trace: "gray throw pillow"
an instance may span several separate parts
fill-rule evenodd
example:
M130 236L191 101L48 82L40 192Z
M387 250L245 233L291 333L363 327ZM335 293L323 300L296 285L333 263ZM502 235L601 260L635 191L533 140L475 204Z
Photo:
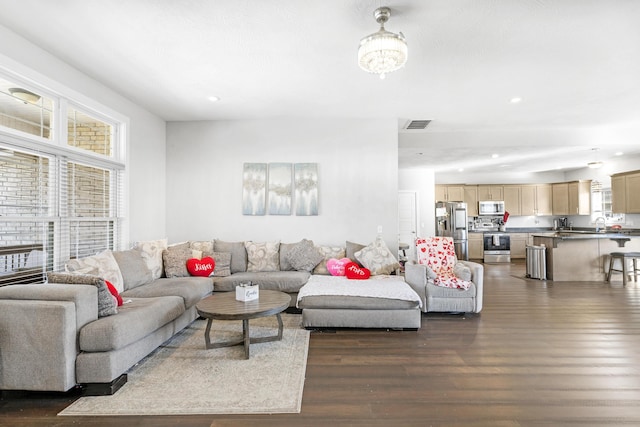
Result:
M67 284L90 285L95 286L98 291L98 316L101 317L117 314L117 303L114 297L108 289L104 279L92 275L63 273L49 272L47 275L47 282L53 284Z
M350 259L361 267L363 266L355 256L355 253L363 249L367 245L364 245L348 241L346 241L346 257Z
M192 250L188 242L186 243L170 246L165 250L163 252L163 259L165 275L167 278L180 277L189 277L190 275L187 269L186 264L188 259L192 258Z
M229 276L231 273L230 269L231 261L231 254L227 252L203 252L203 257L210 257L214 259L215 263L214 272L213 277L222 277Z
M141 251L137 249L129 249L131 250L118 251L114 251L113 255L119 267L123 277L124 286L124 290L128 290L149 283L153 280L153 275L142 255Z
M303 239L303 240L290 249L286 257L287 261L295 270L311 272L324 258L323 256L314 245L312 240Z
M295 271L295 268L289 263L288 259L289 253L299 242L295 243L280 243L280 271Z

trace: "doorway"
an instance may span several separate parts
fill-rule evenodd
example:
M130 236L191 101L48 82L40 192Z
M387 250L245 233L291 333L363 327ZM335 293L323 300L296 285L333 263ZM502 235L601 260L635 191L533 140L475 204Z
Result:
M401 190L398 196L398 214L399 246L405 244L410 247L405 251L407 260L411 261L416 259L415 250L415 240L417 236L418 224L418 195L417 191L409 191ZM398 254L399 258L406 256L399 250Z

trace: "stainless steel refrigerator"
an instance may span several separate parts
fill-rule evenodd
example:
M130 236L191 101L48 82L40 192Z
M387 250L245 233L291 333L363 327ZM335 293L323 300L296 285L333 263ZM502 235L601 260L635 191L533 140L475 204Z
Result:
M436 220L436 235L449 237L453 238L457 258L461 260L468 260L468 231L467 204L463 202L436 202L435 212Z

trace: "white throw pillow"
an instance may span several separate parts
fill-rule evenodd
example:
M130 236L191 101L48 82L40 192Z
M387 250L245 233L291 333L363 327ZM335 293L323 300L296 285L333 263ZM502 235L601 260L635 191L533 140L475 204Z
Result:
M65 266L66 271L71 273L93 275L101 278L106 281L108 281L115 287L118 292L124 291L124 280L118 264L111 250L106 250L96 255L77 259L70 260Z
M153 280L160 278L163 272L163 252L168 246L168 240L166 239L161 239L152 241L136 242L134 247L142 252L142 256L152 274Z
M247 271L250 272L258 272L279 271L279 250L280 242L256 242L248 241L244 243L248 258Z
M369 269L372 275L390 274L396 270L400 266L397 260L393 255L384 242L379 236L375 241L354 254L357 259L365 268Z

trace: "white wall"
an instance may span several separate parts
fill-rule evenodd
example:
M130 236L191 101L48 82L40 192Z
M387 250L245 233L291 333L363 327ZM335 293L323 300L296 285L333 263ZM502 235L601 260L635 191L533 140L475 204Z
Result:
M24 77L46 86L55 91L77 99L86 97L103 105L128 118L129 144L127 154L129 159L128 178L130 189L128 197L129 241L154 239L164 237L166 233L165 200L165 179L166 175L165 156L165 121L133 103L117 93L63 62L4 27L0 25L0 67L19 73Z
M384 240L394 253L397 246L397 193L398 187L397 120L328 120L308 119L304 120L273 120L168 122L167 129L167 225L170 242L216 238L233 241L245 240L294 242L303 238L312 239L317 244L344 245L346 240L367 244L376 237L378 224L382 226ZM242 216L242 177L243 163L270 163L274 162L317 163L319 172L319 216Z

